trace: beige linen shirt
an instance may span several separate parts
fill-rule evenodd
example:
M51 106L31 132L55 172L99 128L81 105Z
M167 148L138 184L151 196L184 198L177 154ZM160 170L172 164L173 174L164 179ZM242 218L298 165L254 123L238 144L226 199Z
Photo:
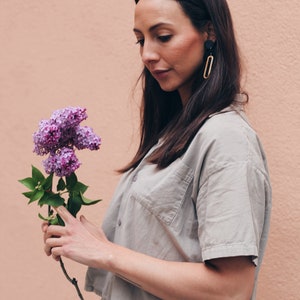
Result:
M210 117L196 135L185 154L165 169L159 170L144 159L137 168L123 176L118 186L103 223L103 228L109 240L128 248L163 260L201 263L214 258L240 256L251 256L256 267L256 282L268 235L271 206L271 190L265 156L257 135L247 122L243 112L229 108ZM158 298L125 281L113 274L100 270L89 268L86 277L86 290L93 291L102 296L102 300L153 300ZM255 300L255 289L251 298Z

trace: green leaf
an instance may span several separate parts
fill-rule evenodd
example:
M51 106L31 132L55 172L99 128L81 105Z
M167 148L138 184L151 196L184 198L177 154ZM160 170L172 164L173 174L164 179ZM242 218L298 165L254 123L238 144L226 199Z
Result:
M67 208L70 213L75 217L81 208L82 204L82 200L79 194L78 195L74 195L68 199L68 201Z
M32 167L32 178L37 182L42 182L45 178L41 171L35 167L33 165Z
M59 220L57 214L56 216L52 215L48 217L44 217L39 213L38 215L40 219L41 219L48 222L52 225L57 225L59 224Z
M37 190L33 191L32 196L31 194L30 201L27 203L29 204L40 199L44 196L45 191L41 189L42 190Z
M57 225L65 226L65 224L62 218L57 214Z
M55 194L47 193L45 192L44 196L39 200L38 204L41 206L45 205L46 204L51 206L56 207L63 205L64 205L64 198L62 198L59 194Z
M76 174L73 172L70 176L66 177L66 181L67 187L68 190L72 190L73 188L76 184L78 182Z
M49 221L54 218L52 217L54 216L44 217L39 213L38 215L40 219L44 220L45 221Z
M80 192L81 199L83 203L83 205L92 205L97 203L103 200L101 199L95 200L91 200L87 198L81 193Z
M79 193L77 194L83 193L81 194L85 193L85 192L88 188L89 187L80 182L77 182L75 186L73 187L72 192Z
M25 197L30 199L35 192L36 191L28 191L30 192L26 192L22 193Z
M57 185L57 191L63 191L66 187L66 185L63 179L64 178L60 178Z
M52 188L53 174L52 172L47 178L46 177L42 183L42 187L43 185L44 190L47 190L45 191L50 190L51 192Z
M33 178L29 177L27 178L26 178L19 180L18 181L22 184L28 188L33 191L33 189L34 191L37 185L37 183Z

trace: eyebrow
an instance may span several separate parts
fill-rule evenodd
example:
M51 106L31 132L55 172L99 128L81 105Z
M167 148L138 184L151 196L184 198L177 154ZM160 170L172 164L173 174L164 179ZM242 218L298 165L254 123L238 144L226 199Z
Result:
M167 25L172 25L169 23L163 22L159 22L161 23L158 23L154 25L149 28L149 32L153 32L155 30L159 27ZM136 33L142 33L142 31L136 28L135 28L132 30Z

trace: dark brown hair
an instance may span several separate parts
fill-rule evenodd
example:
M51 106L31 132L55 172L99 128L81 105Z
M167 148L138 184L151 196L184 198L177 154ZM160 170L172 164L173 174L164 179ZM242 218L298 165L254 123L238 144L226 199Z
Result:
M216 38L214 49L214 64L209 78L204 80L202 76L204 69L204 63L198 68L193 85L192 96L183 108L178 91L166 92L162 90L157 82L145 67L140 78L143 84L143 95L141 109L141 135L140 144L136 154L131 162L119 172L124 172L136 167L151 148L162 138L162 143L148 158L149 162L157 164L158 168L164 168L184 154L196 134L207 119L209 115L219 111L233 103L237 94L240 93L240 80L241 74L240 59L234 33L231 15L226 0L174 0L180 4L184 12L190 19L192 23L199 31L203 31L205 25L210 21L213 25ZM207 53L206 52L202 61L206 62ZM139 0L134 0L137 4Z

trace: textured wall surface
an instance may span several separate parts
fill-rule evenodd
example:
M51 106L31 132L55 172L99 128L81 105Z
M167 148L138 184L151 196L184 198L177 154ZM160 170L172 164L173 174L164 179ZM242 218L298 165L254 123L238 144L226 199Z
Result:
M31 163L39 167L42 159L32 153L32 136L40 119L47 118L53 110L71 105L86 107L89 115L86 125L90 125L103 138L103 146L99 152L80 152L79 157L83 164L78 173L80 180L90 185L89 197L103 197L103 202L95 206L82 209L85 215L99 225L118 179L114 170L124 165L134 152L138 133L138 97L133 97L133 87L141 69L138 52L132 32L133 1L50 0L0 0L0 94L1 114L0 123L1 157L1 210L0 287L1 299L76 299L75 291L62 275L58 264L44 255L39 220L36 215L41 210L35 206L27 206L25 198L20 194L25 190L16 180L29 176ZM273 187L273 213L269 243L260 276L258 295L258 300L299 300L300 262L299 253L300 237L300 151L299 140L300 134L299 99L300 65L299 0L269 0L263 1L229 0L240 46L243 54L246 74L244 85L250 96L248 114L264 145L268 158ZM71 275L77 277L82 288L86 268L66 260L66 265ZM85 299L98 299L93 294L85 293Z

